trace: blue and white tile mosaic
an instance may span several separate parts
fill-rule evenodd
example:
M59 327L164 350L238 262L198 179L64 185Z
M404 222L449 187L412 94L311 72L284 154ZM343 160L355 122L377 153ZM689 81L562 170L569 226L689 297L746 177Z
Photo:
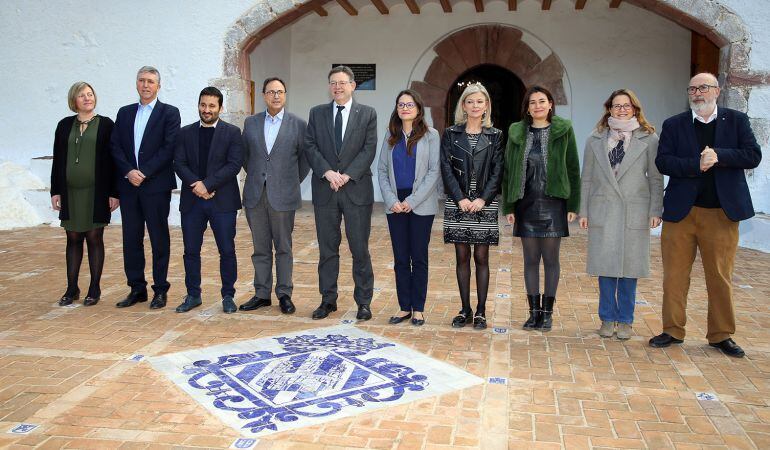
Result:
M152 365L224 422L244 436L258 436L303 427L438 395L479 384L484 380L448 364L441 362L409 348L351 326L340 325L309 330L274 337L243 341L161 356L147 359Z

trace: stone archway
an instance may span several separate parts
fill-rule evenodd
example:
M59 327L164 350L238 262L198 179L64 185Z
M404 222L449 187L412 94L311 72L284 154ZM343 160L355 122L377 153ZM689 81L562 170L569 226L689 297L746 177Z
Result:
M744 111L748 110L748 97L752 87L770 84L770 73L749 71L749 56L751 49L751 37L741 17L736 14L716 0L690 0L686 2L679 0L625 0L625 2L650 11L706 36L720 47L720 77L724 84L722 104ZM290 0L257 0L256 4L237 19L224 35L224 53L221 77L211 80L211 84L220 88L226 94L223 118L240 125L250 112L250 72L247 55L261 40L283 27L291 24L306 14L316 10L330 0L314 0L294 2ZM537 63L538 70L545 75L558 73L559 61L547 58ZM501 44L494 40L501 36L487 32L486 39L493 39L491 47L488 40L485 49L494 48ZM766 119L756 119L759 125L770 133L770 122ZM478 52L488 58L501 59L503 55L489 55ZM537 79L544 84L555 80ZM426 96L435 95L426 89ZM476 43L476 36L468 42Z
M442 132L447 115L452 113L446 110L446 101L448 90L454 81L462 74L479 65L490 64L502 67L519 77L526 87L535 84L542 85L552 92L557 105L567 105L568 101L563 82L565 70L559 58L553 52L542 59L522 38L523 32L515 27L496 24L474 25L452 33L433 46L436 55L430 64L422 81L412 81L410 87L421 94L426 106L430 108L433 126Z

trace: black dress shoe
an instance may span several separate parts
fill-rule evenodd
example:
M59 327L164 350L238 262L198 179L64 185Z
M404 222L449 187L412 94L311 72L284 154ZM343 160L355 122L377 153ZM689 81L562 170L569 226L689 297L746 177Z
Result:
M75 300L79 299L80 295L80 290L78 289L73 291L67 290L63 296L59 299L58 306L67 306L72 304Z
M325 318L332 312L337 310L337 306L328 303L322 302L317 309L313 311L312 316L312 320L317 320Z
M411 318L412 317L412 313L411 312L403 316L393 316L389 318L389 324L398 324Z
M361 320L366 321L371 319L372 318L372 314L369 305L359 305L358 307L358 311L356 317L357 320Z
M742 348L735 343L731 337L720 342L714 343L709 343L710 346L720 349L723 353L729 356L734 357L744 357L745 353Z
M424 318L422 319L412 318L411 323L415 326L421 326L425 324L425 322Z
M146 302L148 298L146 291L131 291L125 299L117 303L115 307L122 308L129 307L134 305L134 304L142 302Z
M657 348L663 348L668 347L672 344L679 344L683 343L683 340L675 338L672 336L664 332L659 335L655 336L649 340L649 346Z
M470 310L465 311L461 310L459 314L453 318L452 323L452 327L457 328L462 328L467 324L472 322L472 311Z
M280 309L283 314L293 314L296 310L296 308L289 296L284 295L279 297L279 305Z
M202 301L201 297L194 297L187 294L184 299L183 303L176 307L176 313L184 313L189 311L201 305Z
M238 310L237 309L236 305L232 296L225 296L222 301L223 308L223 312L226 314L230 314L234 313Z
M87 307L96 305L99 301L99 296L92 296L88 295L84 300L83 305Z
M254 296L244 304L240 305L239 310L244 311L249 311L264 307L271 306L271 299L265 299Z
M156 293L153 297L150 305L150 309L160 309L165 307L167 303L167 293Z

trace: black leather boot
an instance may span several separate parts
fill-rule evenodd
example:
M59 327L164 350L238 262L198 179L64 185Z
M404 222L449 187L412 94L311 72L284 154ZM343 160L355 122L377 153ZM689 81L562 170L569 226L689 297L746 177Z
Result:
M527 295L527 298L529 306L529 317L524 323L522 328L525 330L530 330L535 329L538 322L542 313L541 310L540 298L541 298L540 294L535 295Z
M542 296L542 314L539 322L536 327L537 328L543 331L550 331L552 327L552 320L553 306L555 302L555 297Z

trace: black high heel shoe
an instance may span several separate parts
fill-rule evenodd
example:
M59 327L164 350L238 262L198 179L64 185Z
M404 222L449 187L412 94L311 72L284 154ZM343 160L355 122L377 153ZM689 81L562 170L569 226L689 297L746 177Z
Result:
M486 319L484 313L479 313L477 312L473 319L473 323L474 329L483 329L487 328L487 324Z
M94 294L88 293L83 302L83 305L87 307L96 305L99 302L101 293L102 292L98 291Z
M68 290L67 290L63 296L59 299L58 306L66 306L70 305L75 301L79 299L80 295L80 290L78 289L73 292Z
M452 327L457 328L462 328L467 324L472 322L472 318L473 314L471 309L466 311L461 310L459 314L453 318L452 323Z

